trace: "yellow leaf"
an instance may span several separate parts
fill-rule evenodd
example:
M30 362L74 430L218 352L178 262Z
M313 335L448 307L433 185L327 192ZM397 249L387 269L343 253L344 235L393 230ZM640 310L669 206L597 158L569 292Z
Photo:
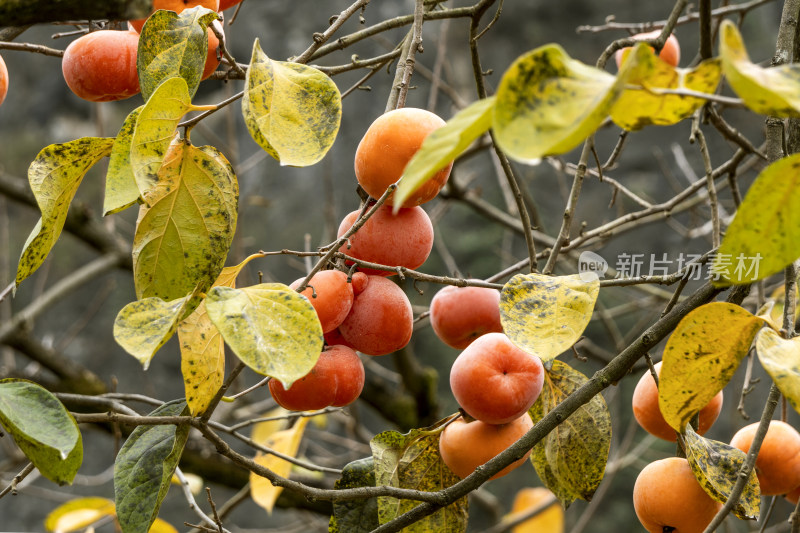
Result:
M282 165L307 166L320 161L333 144L339 129L341 120L341 96L334 82L326 75L317 69L301 64L271 60L261 49L258 39L254 43L251 62L246 75L244 96L242 100L242 110L247 128L254 140Z
M150 528L148 533L178 533L175 527L160 518L156 518Z
M748 283L765 278L782 270L800 256L800 158L800 154L793 154L771 164L758 175L748 191L726 233L710 270L714 276L713 283L717 286Z
M108 138L84 137L67 143L50 145L41 150L29 167L28 178L31 188L42 215L26 241L18 265L16 276L16 286L38 269L44 261L60 235L67 217L69 206L86 172L96 163L111 152L114 139Z
M610 112L612 120L618 125L628 130L636 130L648 125L672 125L690 116L705 103L705 99L671 94L657 94L660 89L683 89L710 94L714 92L719 83L721 75L721 62L717 59L706 60L693 69L676 68L661 59L644 43L639 43L625 61L636 61L628 70L626 81L628 86L636 86L636 88L627 88L612 107Z
M518 346L546 362L554 358L578 341L590 320L599 291L599 279L592 275L590 281L585 281L580 275L560 276L546 276L539 274L515 275L502 289L500 304L501 323L506 335Z
M104 216L119 212L136 203L140 195L130 163L130 157L132 137L142 106L132 110L126 118L114 141L110 156L106 178L103 212Z
M659 407L667 423L675 430L682 433L687 423L727 384L746 355L758 329L764 324L764 320L753 315L739 306L724 302L712 302L693 310L681 320L668 340L664 351L659 384Z
M720 55L722 62L723 74L734 91L744 102L747 107L760 114L782 117L800 117L800 64L787 64L771 68L763 68L751 62L739 31L733 22L727 19L722 21L720 28Z
M296 457L305 428L308 422L308 418L300 418L292 428L274 433L264 445L271 449L292 457ZM251 473L250 480L251 496L257 504L271 513L277 499L282 491L282 487L273 486L267 479ZM291 470L292 464L271 454L260 454L255 457L256 462L283 477L287 477Z
M209 292L205 302L209 317L222 334L225 341L242 361L256 372L276 378L283 383L285 388L311 371L319 357L323 344L322 330L316 312L307 299L283 284L261 284L240 289L215 287Z
M596 130L608 116L611 107L625 86L626 64L617 77L606 72L573 59L558 45L550 44L538 48L518 58L503 75L497 90L494 109L493 126L497 143L513 159L527 163L536 163L545 156L562 154L574 148Z
M772 328L776 331L782 330L785 301L785 286L780 284L773 292L762 308L758 311L757 316L764 319L768 324ZM795 308L795 321L800 319L800 305ZM796 299L800 300L800 292L796 285L795 295Z
M189 111L207 109L207 107L193 106L186 81L182 78L176 76L161 83L140 112L131 141L130 163L141 196L147 202L147 193L158 181L158 173L170 145L177 134L176 128L182 117Z
M514 527L510 532L515 533L563 533L564 527L564 512L555 495L549 490L543 487L528 487L519 490L516 495L510 513L503 518L504 522L514 521L520 516L545 506L544 510L527 520Z
M693 431L690 426L685 432L686 456L693 473L705 492L718 502L725 503L738 479L738 474L746 458L746 454L740 450L725 443L704 438ZM753 469L740 499L733 509L733 513L738 517L744 520L754 520L759 517L760 489L755 469Z
M49 513L45 520L44 526L47 531L53 533L68 533L86 528L106 516L115 516L114 502L105 498L93 497L88 497L71 500L61 505Z
M238 185L231 165L219 151L212 147L195 147L187 141L177 140L169 148L166 158L158 173L159 180L144 196L146 204L141 207L133 243L134 278L137 298L158 297L168 301L183 296L199 286L201 292L210 288L222 269L232 240L237 221Z
M284 430L288 423L288 417L276 420L263 421L254 425L251 432L251 440L261 445L266 445L270 437L279 431ZM276 407L265 414L262 418L273 418L288 414L288 411L280 407Z
M787 340L771 329L766 328L761 330L756 338L756 348L759 359L763 367L772 378L779 390L790 402L796 411L800 412L800 336Z
M189 487L190 492L195 496L201 493L203 490L204 483L202 478L195 474L187 473L183 473L184 477ZM180 480L176 474L173 474L171 480L171 484L176 485L180 485L182 484Z

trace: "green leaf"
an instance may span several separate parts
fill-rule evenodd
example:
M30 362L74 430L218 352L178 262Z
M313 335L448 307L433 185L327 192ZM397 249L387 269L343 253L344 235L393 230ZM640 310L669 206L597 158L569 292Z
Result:
M99 520L108 516L116 516L114 502L106 498L94 497L85 497L71 500L59 506L48 514L45 520L45 528L48 532L63 533L84 530Z
M431 178L438 171L447 165L462 153L474 141L490 129L495 98L491 97L473 103L459 112L442 127L435 130L426 137L422 145L405 167L401 180L393 195L394 213L398 211L406 199Z
M167 301L178 299L195 290L206 291L216 279L222 269L233 238L237 220L238 186L232 167L222 154L212 147L195 147L185 141L178 140L170 146L163 165L158 173L159 180L145 196L146 205L141 206L133 243L133 264L137 298L157 297Z
M376 498L333 502L333 512L329 524L329 533L368 533L379 526L378 515L378 503ZM335 482L334 489L346 489L364 487L375 487L374 459L370 457L350 462L343 468L341 478Z
M143 98L146 102L163 81L173 77L182 77L186 82L189 93L192 97L198 88L207 57L208 49L207 27L214 21L221 18L219 14L202 6L197 6L177 14L173 11L159 10L150 16L142 30L139 42L137 61L140 86Z
M147 194L158 180L158 173L170 145L177 134L176 128L183 116L188 112L194 110L205 110L209 107L193 106L185 79L179 77L175 77L162 82L141 110L131 140L130 164L133 171L137 186L143 199L147 202Z
M117 456L114 467L114 480L115 500L118 520L123 533L147 533L157 516L159 508L170 486L170 481L177 466L189 434L190 425L156 425L146 426L142 425L135 428L126 441ZM176 400L164 404L149 414L149 416L175 416L186 415L188 411L186 404L183 400Z
M82 437L74 418L54 395L36 383L19 379L1 379L0 384L0 423L14 439L18 446L44 477L58 484L71 483L82 463L83 455Z
M42 216L27 239L20 258L16 275L16 286L38 269L44 261L60 235L65 222L70 204L86 172L103 157L109 155L114 140L110 138L84 137L67 143L50 145L41 150L29 167L28 179Z
M796 411L800 412L800 336L788 340L781 338L779 334L771 329L763 328L756 337L756 350L761 364L773 380L780 391L789 401Z
M674 90L685 89L702 93L713 94L719 84L721 76L721 63L719 59L711 59L703 62L691 69L676 68L660 59L647 44L639 43L634 50L630 52L629 61L634 60L635 64L631 66L626 79L628 85L638 87L625 89L610 111L612 120L621 127L630 131L639 129L648 125L672 125L690 116L707 101L702 98L658 93L659 90L668 89Z
M235 289L224 287L215 287L209 291L205 304L209 317L238 357L254 371L278 379L287 389L296 380L306 375L315 365L323 346L322 330L316 312L307 299L285 285L274 283Z
M590 501L603 478L610 448L611 432L611 417L604 399L599 393L563 421L532 449L531 461L543 483L551 490L566 507L578 498ZM561 361L553 360L551 369L546 372L543 391L529 412L535 424L566 398L589 380L584 375Z
M560 276L546 276L539 274L515 275L501 290L500 310L501 322L505 333L517 346L546 362L556 357L579 340L590 320L599 291L599 280L593 275L590 281L585 281L580 275Z
M726 233L711 268L714 285L719 286L750 283L765 278L782 270L800 256L800 158L800 154L793 154L771 164L760 173L749 189Z
M192 298L192 294L167 302L159 298L153 297L140 300L127 304L118 314L114 323L113 334L116 341L130 354L137 358L146 370L156 352L170 339L177 329L179 320L184 316Z
M550 44L538 48L518 58L503 75L497 90L494 109L493 126L497 143L510 157L521 162L535 163L545 156L563 154L575 147L597 129L607 117L614 102L621 93L625 84L625 64L616 78L611 74L573 59L558 45Z
M687 423L727 384L746 355L758 330L764 324L764 320L753 315L741 307L725 302L712 302L697 308L686 315L678 324L665 346L659 378L659 407L667 423L678 432L682 432Z
M450 471L442 460L439 451L439 432L415 429L404 435L394 431L386 431L375 436L370 443L372 449L376 486L385 485L431 492L442 490L458 482L460 478ZM405 528L406 532L462 532L466 530L467 515L467 498L464 497L431 515ZM417 506L420 502L389 497L378 497L378 519L382 525Z
M104 216L122 211L138 201L140 194L130 162L131 144L133 133L141 110L144 106L139 106L128 115L114 141L113 147L111 151L106 180L103 212Z
M723 20L720 26L720 51L723 73L727 82L748 108L760 114L782 117L800 117L800 64L787 64L771 68L763 68L751 62L738 29L731 20Z
M746 458L746 454L740 450L724 443L704 438L693 431L689 425L684 436L686 445L686 456L692 471L705 492L715 500L722 503L726 502L738 478L739 472ZM733 509L733 513L742 520L756 520L759 516L760 494L759 482L754 468L751 472L740 499Z
M341 96L335 84L327 75L312 67L295 63L272 60L264 55L257 38L254 43L251 62L246 75L244 96L242 100L242 113L250 135L263 149L283 165L303 167L311 165L322 159L334 142L341 123Z

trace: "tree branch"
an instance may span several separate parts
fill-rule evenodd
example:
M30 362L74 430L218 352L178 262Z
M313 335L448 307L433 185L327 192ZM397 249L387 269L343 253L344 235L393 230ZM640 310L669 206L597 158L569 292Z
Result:
M153 0L0 0L0 19L5 26L21 26L31 24L77 20L98 20L102 19L121 20L127 20L145 18L152 10Z

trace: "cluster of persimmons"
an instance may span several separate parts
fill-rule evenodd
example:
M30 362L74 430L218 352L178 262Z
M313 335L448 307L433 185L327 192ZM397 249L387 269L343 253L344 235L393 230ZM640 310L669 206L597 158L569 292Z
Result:
M685 458L671 457L650 463L640 473L634 486L633 499L636 513L645 528L650 532L677 531L684 533L702 533L722 506L703 491ZM765 496L784 495L791 502L796 504L800 495L800 433L786 422L772 420L760 448L755 465L761 494ZM632 402L634 418L648 433L665 440L675 442L678 435L666 422L659 408L658 389L655 381L649 370L640 379L634 391ZM703 435L712 426L721 411L724 396L721 390L698 414L697 434ZM729 445L748 453L759 423L753 423L737 431ZM661 362L653 366L659 376Z

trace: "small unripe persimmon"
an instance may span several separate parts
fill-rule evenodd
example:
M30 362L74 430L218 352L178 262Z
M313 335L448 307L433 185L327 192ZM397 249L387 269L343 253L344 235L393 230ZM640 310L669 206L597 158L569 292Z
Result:
M658 388L649 370L643 374L634 390L632 401L633 414L639 425L649 433L664 440L675 442L677 437L675 430L665 420L659 407ZM723 400L723 394L721 390L698 414L699 426L696 430L698 434L702 435L706 433L714 423L721 411ZM654 365L657 375L660 375L661 361Z
M153 6L151 15L158 10L167 10L175 12L179 14L184 10L198 6L202 6L215 11L220 11L220 0L153 0ZM147 19L139 19L128 21L135 31L140 32Z
M430 310L430 317L431 325L438 338L451 347L459 349L463 349L470 345L475 339L487 333L503 331L499 310L500 292L496 289L481 287L465 287L447 286L436 293L431 301Z
M762 443L756 460L755 469L758 479L762 495L779 495L789 493L800 485L800 433L787 423L780 421L772 420ZM759 424L754 423L740 429L733 437L730 444L748 454Z
M490 424L506 424L523 415L535 403L541 392L544 380L544 369L541 361L537 356L529 354L515 345L503 333L489 333L478 338L457 356L450 373L450 384L454 397L462 408L472 417Z
M338 329L346 341L358 351L371 355L384 355L398 350L406 346L410 340L413 328L413 314L410 302L402 289L390 280L379 276L368 276L368 282L362 292L355 296L350 312Z
M65 81L74 94L86 100L100 102L119 100L131 97L140 92L137 68L137 53L139 36L136 32L128 31L100 30L83 35L68 45L62 59L62 70Z
M285 409L297 411L304 411L322 409L330 406L341 407L352 403L361 393L365 380L364 367L355 351L345 346L337 345L328 347L322 351L313 369L305 376L294 382L289 389L285 389L281 383L275 379L269 380L269 390L276 402Z
M347 278L347 274L337 270L324 270L316 273L309 281L308 286L300 293L307 298L316 311L324 333L328 332L337 328L348 314L353 303L353 289ZM290 284L290 288L297 289L305 278L299 278Z
M525 412L522 416L506 424L500 425L488 424L478 420L467 422L463 418L459 418L449 424L440 434L439 447L441 457L443 461L453 473L462 478L466 477L474 472L476 468L490 460L520 439L533 425L532 418ZM501 470L489 479L496 479L506 475L516 468L525 463L530 454L529 450L523 457Z
M384 204L350 237L347 243L340 248L341 252L355 258L387 266L401 266L411 269L415 269L423 264L432 250L434 235L432 223L426 212L420 207L400 209L396 215L392 213L392 208ZM340 238L358 220L359 210L349 213L342 221L337 231ZM364 268L360 268L362 272L373 275L391 276L397 272Z
M702 533L714 517L722 505L711 498L703 489L692 472L688 462L685 458L671 457L650 463L641 471L636 480L633 491L633 501L636 514L645 529L651 533L663 533L669 531L675 533Z
M399 180L407 164L418 150L427 136L433 131L445 125L444 121L435 114L422 109L412 108L401 108L384 113L372 123L357 147L355 158L355 173L360 186L373 198L379 198L389 186ZM403 203L402 207L414 207L431 200L445 184L452 168L452 161L440 170L416 191ZM393 206L393 195L389 195L386 203Z
M676 68L680 59L680 48L679 43L674 34L670 34L659 54L660 59ZM660 34L662 30L655 30L655 31L637 34L632 36L633 39L640 40L645 40L657 38ZM618 69L621 65L622 61L633 48L627 47L619 50L615 53L615 61Z
M7 67L1 55L0 58L0 105L2 104L8 92L9 78Z

